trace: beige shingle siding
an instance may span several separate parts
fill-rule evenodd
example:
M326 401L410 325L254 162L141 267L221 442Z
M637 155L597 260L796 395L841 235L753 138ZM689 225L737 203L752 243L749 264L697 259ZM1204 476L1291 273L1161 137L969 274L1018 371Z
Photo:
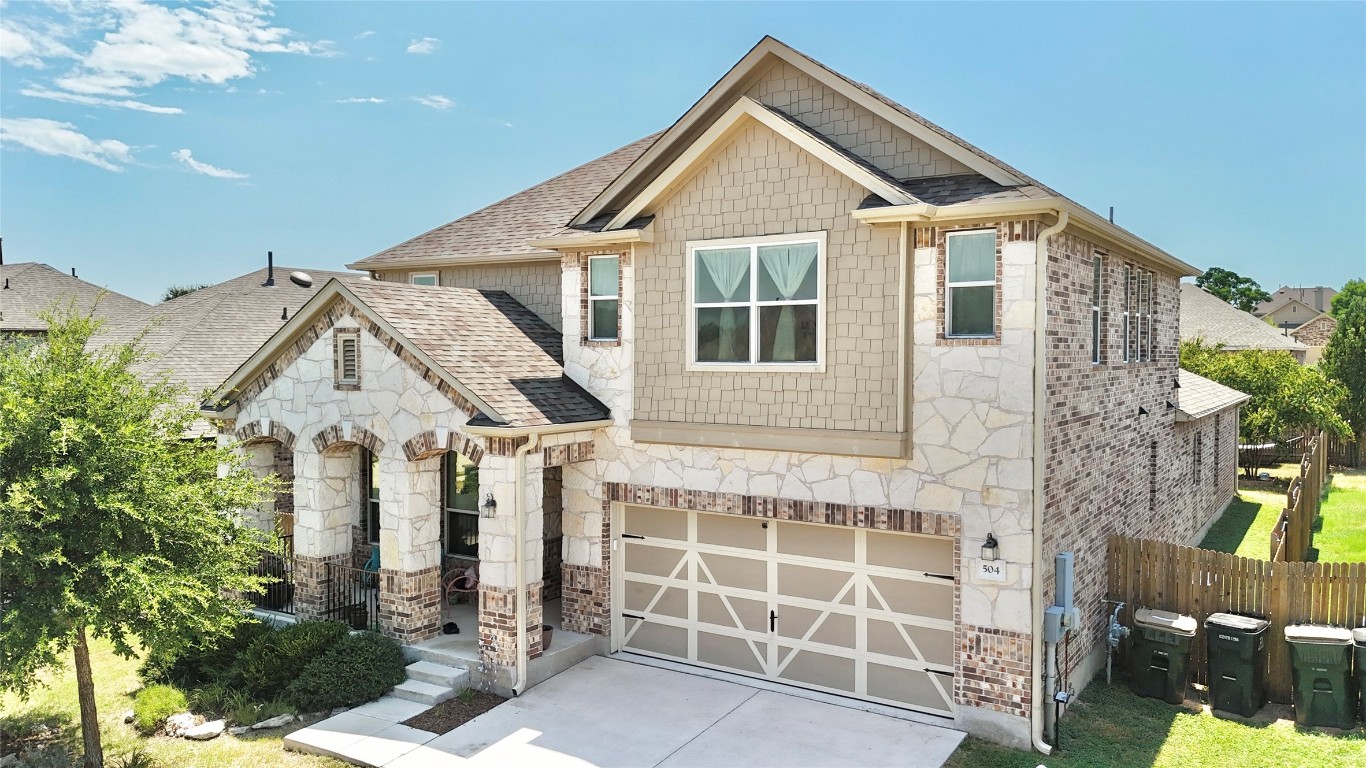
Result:
M750 125L721 150L656 213L656 241L637 255L635 417L642 420L889 432L896 430L897 255L896 232L856 225L849 217L867 191L761 125ZM828 231L826 262L826 371L818 374L688 372L684 325L687 316L686 245L688 241L816 231Z
M421 269L386 271L379 274L382 281L408 283L412 274L438 272L441 286L505 291L556 329L562 329L561 286L561 270L558 256L554 256L551 261L537 261L525 263L473 265L435 269Z
M969 173L970 169L901 130L879 119L785 62L779 62L760 78L745 94L759 102L778 109L896 179Z

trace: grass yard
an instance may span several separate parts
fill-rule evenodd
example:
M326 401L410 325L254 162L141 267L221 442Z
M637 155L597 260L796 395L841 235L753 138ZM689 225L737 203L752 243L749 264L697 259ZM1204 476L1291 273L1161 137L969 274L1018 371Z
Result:
M1266 560L1270 558L1270 537L1285 501L1285 489L1253 490L1240 487L1237 496L1210 529L1200 544L1200 548L1229 553L1244 557Z
M1366 562L1366 469L1334 471L1328 494L1323 501L1313 537L1313 549L1317 551L1317 560L1321 562Z
M1358 768L1366 763L1366 734L1361 730L1338 735L1295 728L1293 720L1275 719L1292 717L1288 707L1270 705L1251 721L1227 719L1131 694L1123 680L1107 687L1102 679L1091 684L1062 720L1061 749L1050 756L1002 748L969 736L946 764L951 768L1162 768Z
M1298 464L1285 464L1268 468L1273 477L1269 482L1249 481L1240 476L1238 496L1202 540L1199 547L1258 559L1269 559L1270 534L1285 504L1285 493L1290 478L1297 474ZM1366 562L1366 470L1336 470L1331 474L1329 490L1323 501L1315 526L1310 558L1322 562Z
M283 751L280 740L287 732L303 726L298 722L286 728L240 738L226 734L210 741L200 742L158 736L145 738L123 722L123 713L132 708L132 694L142 686L136 674L140 659L122 659L113 653L111 644L103 641L91 641L92 666L106 762L111 764L141 747L164 768L208 768L280 766L309 767L346 766L339 761ZM20 748L29 749L48 744L64 747L77 759L82 751L75 673L69 666L44 676L47 684L32 691L26 700L8 692L0 698L0 753L8 754ZM55 766L61 762L43 762Z

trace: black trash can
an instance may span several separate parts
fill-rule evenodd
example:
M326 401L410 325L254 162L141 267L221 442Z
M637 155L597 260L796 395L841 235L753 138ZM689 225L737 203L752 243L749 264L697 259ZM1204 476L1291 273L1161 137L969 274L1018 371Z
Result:
M1296 723L1307 726L1323 726L1347 729L1354 727L1356 708L1352 695L1354 689L1351 671L1353 648L1353 634L1350 630L1319 625L1298 625L1285 628L1285 639L1289 643L1293 677L1293 694Z
M1366 724L1366 628L1353 629L1355 680L1358 693L1360 697L1360 720Z
M1130 687L1135 694L1162 699L1175 704L1183 703L1185 695L1190 648L1198 626L1196 620L1192 617L1165 611L1138 609L1135 614L1135 624L1131 637L1130 668Z
M1211 708L1249 717L1253 716L1265 703L1266 651L1266 634L1270 623L1266 620L1225 613L1217 613L1208 617L1205 622L1207 637L1208 679Z

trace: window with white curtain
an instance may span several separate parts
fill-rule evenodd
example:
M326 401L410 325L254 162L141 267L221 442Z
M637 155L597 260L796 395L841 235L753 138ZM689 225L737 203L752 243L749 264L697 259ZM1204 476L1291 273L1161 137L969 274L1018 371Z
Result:
M690 244L692 363L704 366L747 365L776 367L819 364L822 348L822 286L824 237L808 239L762 239Z
M946 234L947 259L945 273L945 335L949 337L993 337L995 333L996 277L996 230L959 231Z
M589 340L617 341L619 330L619 290L620 280L618 256L589 257L588 266L589 271L588 286L589 318L590 327Z
M439 283L439 277L437 273L433 272L427 273L414 273L409 276L410 284L424 286L437 286Z

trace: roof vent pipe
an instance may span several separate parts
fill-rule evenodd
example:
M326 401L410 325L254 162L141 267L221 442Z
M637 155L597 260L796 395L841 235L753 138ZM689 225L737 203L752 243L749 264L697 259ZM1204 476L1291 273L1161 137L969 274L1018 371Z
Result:
M1109 206L1109 223L1114 224L1114 206Z
M4 282L3 289L6 290L10 289L9 280L9 278L5 278Z
M268 271L267 278L264 284L266 286L274 286L275 284L273 274L273 251L268 251Z
M0 238L0 266L3 266L3 238Z
M288 320L288 310L286 305L282 310L281 321Z
M74 279L75 278L77 277L77 273L75 268L73 266L71 269L71 275Z

